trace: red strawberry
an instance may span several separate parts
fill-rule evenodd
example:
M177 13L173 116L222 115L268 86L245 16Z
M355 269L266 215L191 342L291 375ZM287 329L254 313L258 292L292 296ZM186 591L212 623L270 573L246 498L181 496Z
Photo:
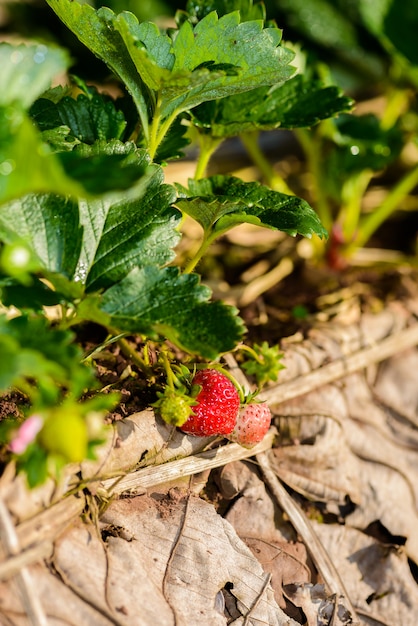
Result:
M246 447L250 447L262 441L264 437L269 429L271 421L271 413L267 403L251 403L244 406L239 413L234 430L227 438L232 441L236 442Z
M240 405L240 397L236 387L224 374L216 370L207 368L198 372L193 379L192 384L202 386L195 400L199 403L192 407L193 413L180 428L186 433L198 436L228 435L234 428Z

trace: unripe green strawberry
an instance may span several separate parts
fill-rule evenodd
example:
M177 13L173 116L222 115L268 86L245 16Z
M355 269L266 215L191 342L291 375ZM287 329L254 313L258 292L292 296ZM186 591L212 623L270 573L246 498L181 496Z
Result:
M240 398L237 388L225 374L214 369L207 368L198 372L193 379L192 384L201 386L200 390L196 397L197 404L193 409L193 413L181 427L181 430L189 434L206 437L216 435L225 436L233 431L240 406Z
M262 441L264 437L269 429L271 421L271 413L267 403L257 403L253 402L243 407L239 413L237 418L235 427L232 432L227 438L245 447L250 447Z
M173 389L166 388L163 393L159 394L159 399L153 406L157 407L163 420L167 423L175 426L180 427L185 423L194 410L190 406L196 404L192 398L187 397Z
M59 410L50 414L46 419L42 428L38 436L39 443L49 452L61 456L68 462L81 462L86 458L88 449L88 438L87 425L83 417L75 412L67 410Z

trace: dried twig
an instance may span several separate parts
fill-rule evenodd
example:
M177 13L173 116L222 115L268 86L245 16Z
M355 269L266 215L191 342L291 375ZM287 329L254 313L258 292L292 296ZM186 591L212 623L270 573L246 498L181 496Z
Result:
M53 552L53 543L50 541L44 541L15 555L9 554L6 561L0 563L0 580L7 580L18 574L21 569L30 565L31 564L47 558L51 556Z
M271 387L260 394L259 399L268 403L276 405L303 395L321 386L335 381L342 377L368 367L373 364L380 362L418 344L418 323L411 326L381 340L374 345L368 346L353 353L331 362L309 373Z
M131 473L119 480L109 479L102 481L101 486L113 494L120 494L127 491L131 494L140 493L150 487L195 474L224 465L233 461L242 460L253 456L258 453L271 448L276 430L272 429L260 444L250 449L244 448L238 444L229 444L161 465L146 467Z
M80 516L85 507L85 498L78 496L69 496L67 497L29 519L25 520L16 527L16 532L19 542L20 548L24 549L36 543L48 540L52 541L56 538L76 519Z
M32 577L29 571L26 567L22 567L15 576L24 609L32 626L49 626L33 582ZM13 521L6 506L0 497L0 525L1 537L4 548L8 556L13 556L19 554L20 550L19 541L14 526Z
M249 610L246 614L244 619L243 626L248 626L249 621L255 610L261 601L262 598L265 593L267 588L270 583L272 576L269 572L265 579L262 587L255 601Z

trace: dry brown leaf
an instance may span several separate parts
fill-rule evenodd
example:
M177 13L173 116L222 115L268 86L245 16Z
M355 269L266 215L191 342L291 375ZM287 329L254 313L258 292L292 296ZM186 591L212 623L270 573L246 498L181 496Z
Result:
M359 502L361 498L361 480L355 457L345 439L344 432L344 424L348 417L346 401L344 395L337 385L327 385L322 388L278 406L274 410L282 414L279 429L283 434L289 423L290 432L294 434L297 426L297 445L286 445L272 450L270 460L277 474L284 482L310 499L326 502L333 502L339 505L345 503L348 495L353 502Z
M94 535L94 528L82 527L71 530L56 545L54 565L68 586L78 595L87 596L88 600L102 614L109 613L128 626L132 624L143 626L200 625L214 626L228 623L222 607L222 591L234 599L237 618L233 623L241 624L248 613L248 624L270 624L274 626L296 626L295 622L286 616L275 602L267 574L229 524L217 514L213 506L195 498L172 497L157 501L146 496L121 500L111 504L101 520L102 533L105 537L105 545ZM123 609L123 620L120 614Z
M418 350L412 350L384 362L374 375L377 392L364 372L353 374L340 381L276 406L274 410L282 415L280 430L284 433L288 422L289 432L297 441L296 445L288 445L271 451L272 463L279 477L286 483L309 499L342 505L348 496L356 506L354 513L347 519L348 523L364 528L377 519L394 535L405 537L407 554L418 563L418 479L417 404L417 387L415 378L405 371L417 371Z
M395 626L411 626L416 623L418 612L418 592L417 585L411 574L405 552L389 545L385 545L357 530L343 526L313 523L315 530L343 576L345 585L352 601L362 617L374 618L379 625ZM371 619L366 624L376 624Z
M306 618L306 626L349 626L353 622L350 614L345 607L343 603L336 603L336 599L327 595L323 585L315 585L309 584L287 585L285 588L285 592L295 605L301 608Z
M234 528L240 537L251 538L261 538L267 541L294 541L296 537L291 525L283 519L283 513L267 492L264 483L257 474L255 465L251 466L243 462L230 464L223 469L219 481L221 493L225 495L225 484L228 489L227 493L231 493L230 482L235 479L236 491L233 502L226 513L225 518Z
M37 564L30 567L31 578L34 582L33 591L39 599L49 626L75 625L80 626L114 626L115 622L112 616L104 614L94 606L94 602L90 602L88 598L78 595L43 564ZM14 584L9 582L0 582L0 624L7 626L32 626L23 608L20 596Z
M418 441L418 432L412 430L411 426L418 427L418 383L418 350L412 349L394 356L380 364L373 387L377 400L384 403L389 413L388 418L393 417L392 426L397 433L402 427L406 427L409 436L414 435L414 442Z

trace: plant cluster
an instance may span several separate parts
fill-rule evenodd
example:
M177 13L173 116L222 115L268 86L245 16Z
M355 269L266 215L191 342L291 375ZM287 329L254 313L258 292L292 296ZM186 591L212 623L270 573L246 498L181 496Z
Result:
M340 89L292 67L296 53L282 44L282 31L265 17L264 7L249 0L215 3L204 0L188 3L186 10L177 12L174 26L162 31L154 22L139 22L135 15L65 0L46 0L61 20L109 69L117 82L116 96L105 93L75 76L53 88L50 83L71 66L67 51L49 43L0 44L0 283L2 312L0 318L0 393L20 392L24 409L20 418L2 421L3 456L14 454L19 467L26 471L31 485L41 481L54 468L88 457L103 436L103 416L118 403L118 395L104 393L97 381L93 359L83 353L77 336L84 324L93 323L107 332L106 345L133 335L141 338L144 351L135 358L151 381L156 379L149 358L149 345L162 354L168 384L174 364L167 363L168 345L182 351L189 370L197 360L213 362L242 343L246 329L235 307L212 299L210 289L202 283L195 268L211 244L235 225L249 223L295 235L324 238L328 234L317 215L305 200L254 182L246 182L229 175L206 176L207 161L222 141L238 135L250 145L258 131L274 128L305 128L350 109L353 103ZM192 137L199 147L195 176L186 187L164 183L164 164L180 156ZM280 369L278 350L261 345L248 371L263 385ZM199 223L202 234L200 247L183 265L176 252L185 215ZM196 400L185 401L186 393L174 393L170 407L163 389L158 408L173 423L176 410L189 420Z
M326 81L331 76L354 93L358 100L372 100L370 107L359 108L355 115L344 113L337 118L322 121L312 130L297 129L296 133L306 158L307 169L311 175L313 205L330 235L326 250L320 245L319 252L326 255L331 266L338 269L353 262L361 249L370 243L376 232L397 210L409 211L417 208L414 193L418 183L418 158L416 150L418 127L416 92L418 81L418 59L416 42L417 14L414 0L381 0L371 3L366 0L353 0L348 4L342 0L274 0L275 15L287 25L287 36L303 48L311 67ZM405 239L400 245L402 252L410 254L409 261L414 262L415 247ZM369 191L376 191L374 201L364 202ZM274 182L274 178L266 171L266 181Z

